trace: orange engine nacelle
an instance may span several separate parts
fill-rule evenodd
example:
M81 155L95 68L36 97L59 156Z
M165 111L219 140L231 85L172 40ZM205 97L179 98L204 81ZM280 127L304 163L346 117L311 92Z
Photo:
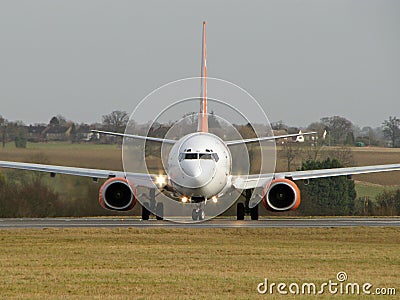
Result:
M127 211L132 209L135 205L137 201L136 198L136 192L135 188L128 183L127 179L123 178L111 178L106 181L101 187L99 193L99 199L100 205L104 208L111 210L120 211Z
M264 189L263 199L263 203L264 207L268 210L277 211L282 211L295 210L300 204L300 191L297 185L293 181L286 179L276 179L271 182L271 184Z

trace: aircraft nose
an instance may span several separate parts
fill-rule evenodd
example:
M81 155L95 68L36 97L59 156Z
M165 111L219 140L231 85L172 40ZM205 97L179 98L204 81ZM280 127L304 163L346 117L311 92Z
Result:
M182 178L184 185L193 188L201 187L207 184L213 178L215 171L215 163L211 161L204 161L199 160L195 161L188 161L181 163L181 169L184 174L184 178Z
M202 171L201 165L199 161L192 161L188 162L183 162L181 165L182 170L185 174L186 175L192 177L198 177L201 175Z
M194 163L188 164L184 166L182 166L182 169L187 176L194 177L199 177L202 173L202 169L200 163L196 162Z

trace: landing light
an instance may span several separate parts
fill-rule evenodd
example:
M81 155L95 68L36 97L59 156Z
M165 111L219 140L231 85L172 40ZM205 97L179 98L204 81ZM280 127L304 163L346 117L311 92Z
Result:
M187 203L188 201L188 197L184 196L181 198L182 203Z
M166 185L166 179L164 175L161 175L157 176L155 181L156 183L160 188Z
M212 197L212 202L215 203L219 202L218 201L218 198L215 196Z

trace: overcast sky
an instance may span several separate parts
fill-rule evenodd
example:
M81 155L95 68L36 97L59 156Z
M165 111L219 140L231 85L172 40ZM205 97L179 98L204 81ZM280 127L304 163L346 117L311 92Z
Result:
M186 77L199 76L200 70L202 20L207 20L208 75L228 80L244 88L260 102L271 121L283 120L286 124L304 126L325 116L341 115L357 124L378 126L391 115L400 116L400 1L369 0L349 1L332 0L276 1L159 1L41 0L29 1L0 0L0 114L10 120L21 120L27 123L48 122L51 116L59 114L78 122L101 122L101 116L117 109L131 111L139 101L154 89L165 83Z

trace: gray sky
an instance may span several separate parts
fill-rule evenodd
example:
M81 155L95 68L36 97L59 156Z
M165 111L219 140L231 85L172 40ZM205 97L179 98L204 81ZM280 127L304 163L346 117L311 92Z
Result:
M289 1L156 1L46 0L24 1L0 0L0 114L11 120L22 120L26 123L48 122L51 116L59 114L78 122L90 122L101 121L101 116L117 109L131 111L140 100L154 89L165 83L186 77L199 76L200 70L202 20L207 20L208 75L228 80L244 88L260 102L271 121L283 120L290 125L306 125L325 116L341 115L360 125L378 126L390 115L400 116L400 1L393 0L325 1L321 0Z

